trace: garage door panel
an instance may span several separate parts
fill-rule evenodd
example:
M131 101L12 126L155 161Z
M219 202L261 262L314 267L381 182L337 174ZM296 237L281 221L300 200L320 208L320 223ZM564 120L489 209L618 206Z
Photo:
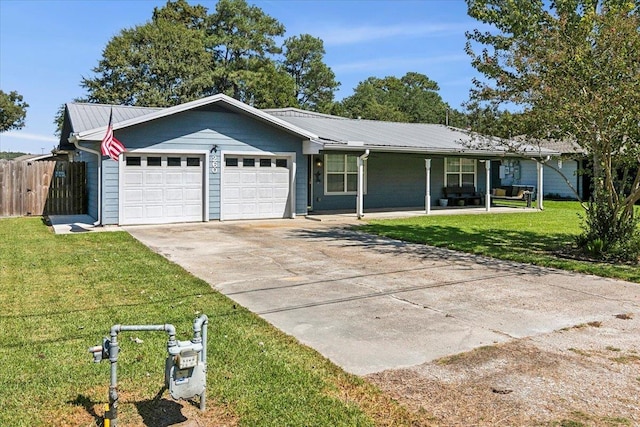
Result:
M241 197L240 192L240 188L238 187L225 187L223 190L223 194L225 201L227 201L231 202L239 200Z
M144 201L144 192L140 189L128 189L124 191L123 195L125 203L140 203Z
M184 198L185 201L192 202L200 201L202 198L202 194L201 190L186 188L188 189L185 189L183 194Z
M204 190L204 167L205 163L202 156L199 166L187 166L186 156L177 154L167 155L160 155L154 154L153 157L162 157L161 165L147 166L147 162L143 161L131 166L124 164L123 177L121 187L122 202L120 224L146 224L197 221L203 221ZM167 157L181 157L181 166L168 166ZM130 156L139 156L145 158L144 154L131 153Z
M258 176L258 183L261 184L267 184L271 185L273 182L273 178L272 173L268 172L264 173L261 172Z
M226 170L224 174L223 180L223 184L228 184L232 185L235 184L239 184L241 181L240 173L227 170Z
M179 186L183 185L183 173L181 172L169 172L165 174L165 184L170 185L179 185Z
M135 172L131 172L125 175L125 177L124 181L125 185L139 185L143 184L143 174L140 170Z
M165 200L168 202L182 201L183 199L183 194L184 190L181 188L167 188L165 191Z
M146 205L144 208L145 219L160 219L164 217L164 210L162 205Z
M202 180L202 173L196 173L188 172L184 174L184 183L188 185L195 184L201 184Z
M229 166L224 169L222 179L222 209L223 219L245 219L278 218L287 217L290 210L290 172L289 168L259 167L243 167ZM275 157L271 159L271 164L275 164ZM241 160L238 164L245 164Z
M241 196L243 200L251 201L255 201L255 200L257 196L257 190L255 187L251 187L247 188L248 187L244 187L242 188L241 189Z
M273 182L277 184L288 184L289 182L289 174L287 173L274 173L273 176Z
M158 172L147 172L144 174L144 178L145 184L150 185L162 185L163 183L163 174Z
M274 190L271 188L261 188L259 189L258 190L258 198L261 200L267 199L271 199L273 198Z
M241 180L242 184L253 184L257 183L257 173L252 171L250 172L245 172L243 171L241 176Z
M124 211L125 216L128 218L135 219L140 219L144 217L143 212L143 207L141 206L135 206L133 207L126 207Z
M158 202L162 202L163 200L163 190L161 189L147 189L147 190L143 192L143 201L146 202L152 202L150 203Z

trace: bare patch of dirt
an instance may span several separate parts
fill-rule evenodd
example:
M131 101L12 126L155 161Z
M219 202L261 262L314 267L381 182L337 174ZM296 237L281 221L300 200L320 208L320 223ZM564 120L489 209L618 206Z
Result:
M498 345L479 348L469 352L444 358L408 369L390 370L366 377L411 410L433 414L438 425L469 426L571 425L576 426L640 426L640 322L637 316L629 315L622 317L614 316L544 335L521 339Z
M119 397L118 424L135 427L203 427L208 426L237 427L238 421L232 412L212 401L207 401L206 410L202 413L199 409L199 401L175 401L165 395L149 400L145 400L139 396L126 392L121 392ZM89 398L81 395L71 402L67 402L74 409L64 408L52 412L52 419L56 419L56 425L63 426L103 426L107 400L100 402L93 401Z

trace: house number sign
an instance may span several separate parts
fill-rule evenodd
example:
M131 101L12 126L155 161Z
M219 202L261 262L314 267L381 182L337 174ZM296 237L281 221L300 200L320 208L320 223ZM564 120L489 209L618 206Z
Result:
M213 155L211 158L211 169L212 173L217 173L218 171L218 159L217 155Z

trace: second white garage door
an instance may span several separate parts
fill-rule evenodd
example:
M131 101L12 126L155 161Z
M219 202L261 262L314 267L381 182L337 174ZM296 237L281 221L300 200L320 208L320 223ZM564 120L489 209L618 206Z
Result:
M290 184L291 162L289 158L282 157L247 156L226 155L224 159L224 171L222 177L222 219L226 220L237 219L262 219L291 217L291 191Z

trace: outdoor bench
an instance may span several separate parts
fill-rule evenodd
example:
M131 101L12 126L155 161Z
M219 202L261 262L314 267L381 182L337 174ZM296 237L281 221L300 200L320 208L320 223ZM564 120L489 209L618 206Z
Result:
M444 198L448 200L448 206L481 205L482 195L476 192L475 186L448 186L443 188Z
M510 186L503 186L492 189L491 196L492 203L496 200L515 201L521 201L526 203L527 207L531 207L532 201L534 199L535 187L527 185L512 185Z

